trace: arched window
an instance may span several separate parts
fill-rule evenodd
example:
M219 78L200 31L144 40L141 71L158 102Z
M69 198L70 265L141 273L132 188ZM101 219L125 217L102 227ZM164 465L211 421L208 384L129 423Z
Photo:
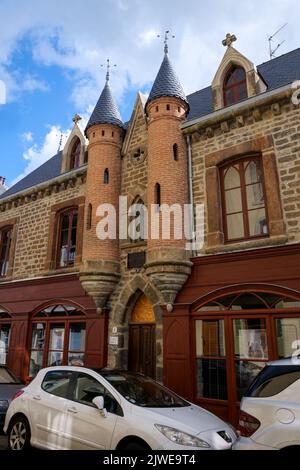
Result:
M3 229L0 232L0 277L5 277L9 271L10 265L11 240L12 238L12 227L8 227Z
M75 262L76 246L77 233L78 211L77 207L66 211L60 214L59 227L58 245L57 262L57 267L61 268L66 267L73 266Z
M173 146L173 157L174 161L178 161L178 145L175 143Z
M254 157L243 158L225 165L220 169L220 173L222 200L223 225L224 227L225 241L235 241L268 236L268 228L265 201L263 172L260 157Z
M11 327L10 320L11 318L9 314L4 310L0 307L0 367L1 365L5 365L7 364L7 360L9 349L10 337Z
M109 184L109 170L107 169L105 169L104 174L104 184Z
M53 305L45 308L40 311L34 316L32 321L31 340L29 376L34 377L41 368L49 366L62 365L84 365L85 351L85 335L86 331L85 316L81 310L74 306L61 304L62 305Z
M140 242L145 240L147 236L147 218L144 201L139 197L137 197L132 204L129 209L129 235L130 241L135 242Z
M87 220L87 224L86 226L87 230L90 230L92 225L92 206L90 203L88 207Z
M159 207L161 204L161 187L159 183L156 183L155 186L154 192L154 196L155 204L157 204Z
M246 75L245 71L242 67L234 66L230 68L230 69L225 78L224 83L223 91L224 95L224 105L228 106L238 102L248 97Z
M78 168L80 164L80 163L81 143L79 139L77 138L75 142L73 144L70 156L70 168L68 169L72 170Z

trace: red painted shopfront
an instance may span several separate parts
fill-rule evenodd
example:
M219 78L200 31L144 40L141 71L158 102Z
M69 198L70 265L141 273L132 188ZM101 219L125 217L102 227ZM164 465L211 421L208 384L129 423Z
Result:
M290 356L300 345L300 245L288 246L200 257L193 260L194 264L192 275L179 295L173 313L164 312L164 378L165 384L195 402L234 424L237 420L240 400L250 383L267 361Z
M108 319L106 314L99 315L90 297L84 293L77 275L65 275L33 280L19 281L0 284L0 361L7 364L15 374L25 380L35 375L39 368L60 363L66 364L85 365L93 367L102 367L106 365L107 357L107 331Z

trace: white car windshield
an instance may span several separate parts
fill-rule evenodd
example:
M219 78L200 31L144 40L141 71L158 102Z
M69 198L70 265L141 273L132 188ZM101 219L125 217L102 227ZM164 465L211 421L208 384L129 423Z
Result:
M156 408L185 407L191 406L190 404L169 390L148 377L141 375L124 372L117 372L105 373L101 372L101 374L126 400L135 405L143 407Z

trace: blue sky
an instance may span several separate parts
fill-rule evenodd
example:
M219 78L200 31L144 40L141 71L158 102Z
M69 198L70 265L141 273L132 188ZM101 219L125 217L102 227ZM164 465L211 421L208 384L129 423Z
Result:
M61 131L66 136L72 126L72 117L78 112L86 121L97 100L104 84L105 72L100 66L108 57L119 66L113 70L111 83L124 120L129 120L137 91L148 92L160 65L163 55L163 43L156 35L170 28L176 37L170 40L170 56L187 94L210 84L225 51L220 43L228 31L239 36L234 46L257 64L268 60L268 46L267 35L273 33L285 22L289 25L277 35L274 45L285 40L278 54L282 54L300 46L299 30L300 4L294 0L210 1L188 0L99 0L18 0L0 0L0 79L6 84L7 100L5 105L0 105L1 175L5 176L9 185L34 169L57 152Z

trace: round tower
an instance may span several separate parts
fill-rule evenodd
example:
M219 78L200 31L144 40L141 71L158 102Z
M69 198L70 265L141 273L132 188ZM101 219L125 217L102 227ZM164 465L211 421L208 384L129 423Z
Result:
M119 279L119 254L118 231L118 212L121 178L121 149L123 137L123 123L118 108L111 91L108 72L105 86L87 125L85 132L89 141L88 152L88 163L86 187L86 197L82 263L80 275L80 279L84 289L94 300L99 311L104 307L107 300ZM111 204L116 212L116 236L105 239L99 239L97 232L97 225L106 214L97 212L102 204Z
M148 204L149 212L152 204L156 204L160 206L150 217L148 240L147 261L147 273L161 291L169 310L170 310L177 294L186 281L191 269L192 264L189 260L189 254L186 250L186 242L183 229L184 225L183 219L184 205L188 203L188 170L187 151L184 137L181 130L181 125L186 116L189 109L189 105L182 87L169 59L167 46L165 46L165 55L147 102L146 109L148 120ZM168 211L164 212L164 205L171 206L175 204L180 209L175 218L171 214L170 221L170 238L162 234L163 220ZM153 237L153 224L155 224L155 218L159 220L160 229L158 237ZM178 218L181 212L182 235L174 234L174 223L179 230Z

